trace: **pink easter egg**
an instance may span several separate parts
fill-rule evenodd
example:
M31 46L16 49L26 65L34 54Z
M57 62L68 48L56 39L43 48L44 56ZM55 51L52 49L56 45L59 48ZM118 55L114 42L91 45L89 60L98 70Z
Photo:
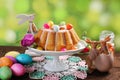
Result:
M4 56L10 59L11 61L12 59L13 64L16 63L17 63L17 61L14 57L10 56Z
M44 28L47 29L51 28L50 27L47 23L45 25L44 23Z
M66 48L62 48L61 51L63 52L67 50Z
M15 76L21 76L25 74L26 70L24 66L18 63L16 63L12 65L11 68L12 71Z

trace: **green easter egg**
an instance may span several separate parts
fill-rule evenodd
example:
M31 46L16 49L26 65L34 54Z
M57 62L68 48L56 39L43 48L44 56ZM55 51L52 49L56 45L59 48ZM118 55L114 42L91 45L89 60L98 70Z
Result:
M7 80L11 78L12 74L12 73L11 69L7 66L4 66L0 68L0 79L3 80Z

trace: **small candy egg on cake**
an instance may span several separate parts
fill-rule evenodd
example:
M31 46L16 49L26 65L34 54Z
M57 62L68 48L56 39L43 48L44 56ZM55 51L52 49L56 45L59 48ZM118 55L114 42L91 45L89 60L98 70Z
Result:
M67 30L68 30L72 29L73 25L71 24L67 24L66 27L67 25Z
M58 25L54 25L53 28L54 31L57 32L59 31L60 27Z
M53 21L49 21L48 24L50 27L51 28L52 28L54 24Z
M61 51L63 52L67 50L66 48L62 48Z
M47 24L48 23L44 24L44 29L49 29L51 27Z
M60 30L66 30L66 26L64 21L62 22L61 22L59 26L60 26Z
M43 50L43 48L39 46L39 47L36 48L39 50Z

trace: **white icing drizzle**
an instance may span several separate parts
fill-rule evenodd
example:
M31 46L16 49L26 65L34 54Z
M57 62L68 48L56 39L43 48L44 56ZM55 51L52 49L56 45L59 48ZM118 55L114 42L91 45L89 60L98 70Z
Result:
M64 33L66 32L63 32L62 35L64 43L65 46L66 44L65 37Z
M42 37L43 29L40 37L39 36L39 40L38 44L40 45L41 35Z
M72 35L68 32L70 31L65 31L68 33L68 38L71 38L69 39L69 43L70 44L66 43L66 47L67 49L68 45L74 45L73 44L71 36ZM72 46L70 46L70 47L71 47Z
M48 43L48 39L49 41L48 37L50 34L49 30L48 32L45 45L45 50L48 50L46 48Z
M40 39L40 41L43 36L45 32L44 29L41 35Z
M58 32L56 32L55 37L55 52L56 50L56 49L57 37Z
M45 31L52 32L56 32L54 30L50 29L42 29ZM65 32L70 30L60 30L57 32Z

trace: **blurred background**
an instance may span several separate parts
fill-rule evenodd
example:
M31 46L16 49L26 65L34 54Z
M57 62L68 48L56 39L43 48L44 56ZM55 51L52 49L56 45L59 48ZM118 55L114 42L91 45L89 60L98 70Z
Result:
M79 35L80 38L82 38L82 34L83 36L86 31L86 36L92 39L93 40L99 40L99 36L102 30L109 30L115 33L115 46L116 51L120 51L119 49L120 47L120 24L120 0L0 0L0 45L11 45L18 46L20 45L20 41L23 37L27 31L28 27L28 22L23 23L25 24L19 25L18 26L18 22L19 20L15 17L19 14L30 14L34 13L35 14L35 18L34 22L38 28L42 27L43 24L51 20L56 24L58 24L62 21L73 24L76 31Z

